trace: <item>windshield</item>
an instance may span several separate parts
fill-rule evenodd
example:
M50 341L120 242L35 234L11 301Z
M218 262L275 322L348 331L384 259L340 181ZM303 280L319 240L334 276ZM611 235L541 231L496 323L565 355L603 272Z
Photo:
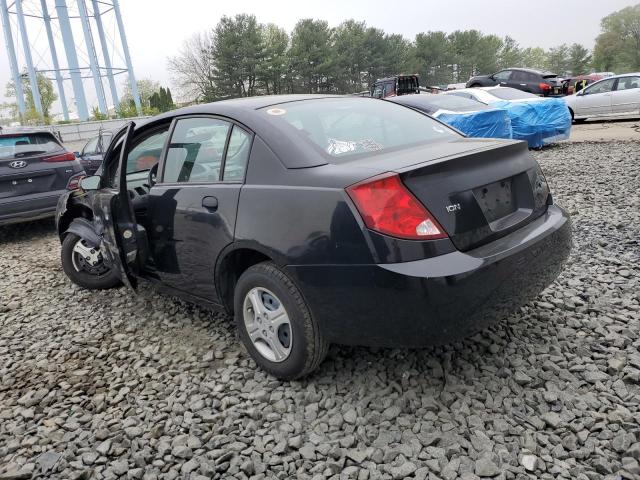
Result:
M536 95L526 92L521 91L516 89L505 87L495 88L489 91L494 96L503 100L516 100L534 98L538 98Z
M458 134L440 123L418 112L389 102L363 98L332 98L294 102L266 107L259 109L274 122L282 122L288 131L318 147L326 154L335 158L342 158L358 154L382 152L391 149L400 148L458 137Z
M23 156L57 152L63 149L51 134L43 133L23 133L25 134L6 135L0 136L0 159L6 159L19 158Z

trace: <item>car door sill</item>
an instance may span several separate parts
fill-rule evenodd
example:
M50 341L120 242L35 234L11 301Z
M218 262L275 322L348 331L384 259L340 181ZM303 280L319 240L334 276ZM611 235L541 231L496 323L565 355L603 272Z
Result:
M152 277L146 275L138 278L153 286L151 287L165 295L178 297L188 302L202 307L219 311L225 311L225 307L218 303L202 297L195 295L165 284L161 283L161 281Z

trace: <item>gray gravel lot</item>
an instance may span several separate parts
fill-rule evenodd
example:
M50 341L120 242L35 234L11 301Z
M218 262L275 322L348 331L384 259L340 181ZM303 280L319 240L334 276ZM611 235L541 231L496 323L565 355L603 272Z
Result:
M136 298L123 289L92 293L74 287L64 276L59 263L59 244L49 221L0 229L0 478L197 479L209 478L464 479L491 477L500 479L553 478L577 479L640 478L640 143L567 144L535 153L545 170L556 199L573 214L575 247L564 274L539 298L493 328L466 341L443 347L411 351L334 347L318 372L301 382L279 382L260 372L240 347L228 318L143 289Z

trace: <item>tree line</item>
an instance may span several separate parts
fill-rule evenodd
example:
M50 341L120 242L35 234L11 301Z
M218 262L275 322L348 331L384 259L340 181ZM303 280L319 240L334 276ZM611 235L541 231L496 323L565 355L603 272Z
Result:
M494 73L502 68L523 67L546 69L559 74L586 74L594 70L619 71L640 70L640 4L611 14L602 20L602 33L598 38L593 52L581 44L564 44L547 50L534 47L523 48L511 37L501 37L474 30L460 30L449 33L438 31L418 33L412 41L352 19L331 29L325 20L301 19L290 33L277 25L259 23L254 15L244 14L222 18L212 30L196 34L184 44L178 55L168 59L168 67L183 97L193 102L205 102L221 99L266 94L295 93L354 93L368 89L377 78L400 73L418 73L422 85L437 85L465 82L473 75Z

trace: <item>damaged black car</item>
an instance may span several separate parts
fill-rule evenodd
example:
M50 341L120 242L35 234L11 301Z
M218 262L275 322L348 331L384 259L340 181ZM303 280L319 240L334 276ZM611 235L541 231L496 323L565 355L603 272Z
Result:
M56 219L62 246L62 265L69 279L86 288L105 289L123 284L135 290L141 279L177 296L205 306L224 309L234 316L240 339L258 365L282 380L299 378L319 367L330 344L415 347L451 341L478 331L510 314L552 283L561 270L571 248L570 216L554 202L544 175L523 141L466 138L437 120L404 106L368 98L306 95L261 97L223 101L169 112L139 124L131 123L114 135L98 175L82 179L80 188L60 198Z

